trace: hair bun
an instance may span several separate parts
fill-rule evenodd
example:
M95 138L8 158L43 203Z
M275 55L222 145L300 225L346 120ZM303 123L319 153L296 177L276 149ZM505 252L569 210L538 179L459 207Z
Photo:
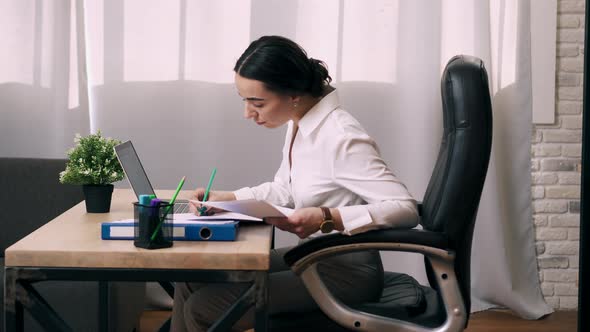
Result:
M310 84L310 91L312 95L317 96L321 96L323 92L324 85L329 84L332 80L330 76L326 65L323 61L313 58L309 58L309 62L312 73L311 77L312 77Z

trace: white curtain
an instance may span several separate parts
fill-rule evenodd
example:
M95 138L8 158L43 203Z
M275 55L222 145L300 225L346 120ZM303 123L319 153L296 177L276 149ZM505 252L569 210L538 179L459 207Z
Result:
M345 108L354 114L378 143L385 159L419 201L423 197L438 150L442 131L440 75L448 59L457 54L468 54L483 58L489 74L494 114L493 153L477 222L472 257L472 279L473 311L506 306L525 318L536 318L551 312L540 292L531 220L530 173L531 101L530 0L511 1L499 0L325 0L321 1L227 0L125 0L64 1L12 0L0 2L0 41L4 50L0 55L0 156L63 157L65 150L73 145L74 133L86 134L100 129L105 135L133 141L155 187L173 188L181 176L187 175L186 189L205 185L213 166L218 168L215 189L233 189L270 180L279 164L284 129L265 130L242 118L242 103L233 85L233 64L251 40L270 33L290 37L302 45L312 57L326 61ZM405 254L384 254L386 269L408 272L426 283L421 257ZM278 233L278 245L288 245L297 242L290 234Z

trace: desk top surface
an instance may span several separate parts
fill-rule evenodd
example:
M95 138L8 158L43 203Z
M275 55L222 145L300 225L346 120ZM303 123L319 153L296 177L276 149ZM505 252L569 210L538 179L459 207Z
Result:
M237 270L267 270L269 266L269 256L272 232L271 225L247 225L239 228L237 240L229 242L183 241L175 241L172 247L163 249L151 250L136 248L131 240L101 240L101 222L133 218L132 204L136 199L132 191L127 189L114 189L110 213L98 214L86 213L85 202L80 203L11 246L5 250L5 266L50 267L122 268ZM158 197L172 197L173 190L161 190L157 191ZM189 192L184 190L178 198L188 198Z

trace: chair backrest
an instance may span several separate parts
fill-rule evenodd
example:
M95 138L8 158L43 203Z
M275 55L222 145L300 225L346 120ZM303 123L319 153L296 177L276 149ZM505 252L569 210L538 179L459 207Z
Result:
M451 58L443 72L441 84L444 130L438 157L422 203L422 228L432 231L442 232L448 236L451 247L456 252L455 270L467 312L470 312L470 268L471 246L476 215L489 163L492 140L492 112L487 73L482 60L471 56L462 55ZM427 270L431 284L434 279L428 263Z
M3 257L6 248L62 213L71 207L83 200L81 186L67 185L59 183L59 173L65 169L66 159L12 158L0 158L0 200L4 203L0 211L0 257Z

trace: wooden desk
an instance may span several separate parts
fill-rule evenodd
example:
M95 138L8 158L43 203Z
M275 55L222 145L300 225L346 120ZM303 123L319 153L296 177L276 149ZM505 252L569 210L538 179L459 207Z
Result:
M49 330L68 330L67 325L51 310L45 313L47 304L38 295L31 284L43 280L150 281L244 282L253 284L223 318L213 326L211 330L220 331L228 330L228 324L237 319L252 305L256 306L256 331L267 330L266 305L267 299L266 284L273 229L267 225L250 225L240 227L237 240L230 242L199 242L177 241L170 248L151 250L136 248L131 241L117 240L105 241L100 238L100 222L133 218L132 202L136 200L131 190L114 190L110 214L87 214L83 201L5 250L5 308L6 332L22 329L22 310L23 306L43 320ZM109 331L105 313L101 314L101 330ZM157 191L159 197L172 197L172 191ZM182 192L179 198L187 198L188 192Z

